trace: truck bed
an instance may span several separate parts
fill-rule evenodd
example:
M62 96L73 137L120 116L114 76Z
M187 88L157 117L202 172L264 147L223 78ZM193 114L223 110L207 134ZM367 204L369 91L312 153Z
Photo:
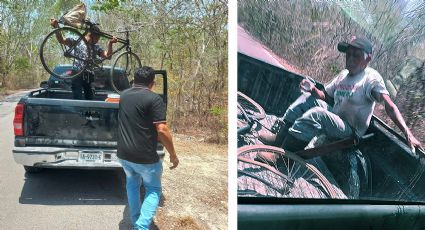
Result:
M373 116L367 133L373 133L374 137L364 144L359 147L360 152L363 154L365 169L361 167L360 162L357 163L357 171L359 175L364 174L365 178L360 178L361 188L359 199L370 200L408 201L413 202L425 200L425 153L418 149L415 154L407 147L405 138L378 118ZM267 114L279 117L281 117L286 109L301 93L298 86L304 76L282 69L276 67L251 57L238 53L238 90L253 99L263 107ZM338 155L329 152L323 159L332 174L336 177L341 174L332 169L347 169L351 166L347 162L335 161ZM323 88L323 84L317 83L316 87ZM266 122L266 126L271 127L270 122ZM345 167L340 167L341 163L346 163ZM347 183L347 179L340 184ZM341 172L348 174L347 170Z
M118 121L118 112L119 104L105 101L109 92L96 92L94 100L76 100L72 99L72 92L68 90L46 89L38 89L30 92L18 102L24 106L23 129L23 135L15 136L15 146L13 150L14 157L16 162L25 165L27 170L30 167L66 167L89 168L114 168L121 167L116 157ZM160 156L164 155L163 145L159 144L157 151Z

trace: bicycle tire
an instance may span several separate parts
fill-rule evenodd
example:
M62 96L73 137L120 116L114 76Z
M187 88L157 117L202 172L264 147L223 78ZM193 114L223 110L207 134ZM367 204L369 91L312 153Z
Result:
M238 148L245 145L255 145L258 137L256 132L255 128L252 128L255 126L255 122L247 116L242 107L238 103L237 108L237 144Z
M52 75L61 79L71 79L77 76L83 72L87 67L89 58L91 57L91 49L87 42L83 36L77 29L70 27L65 26L54 30L47 35L40 46L40 59L42 64L46 71ZM58 42L56 35L57 32L61 33L64 38L71 38L78 42L81 41L84 43L68 46L64 45ZM75 68L71 71L63 72L62 68L55 68L60 65L64 65L75 66L75 62L78 60L82 62L80 68ZM77 45L84 46L86 47L87 53L80 57L73 53Z
M111 70L110 77L110 82L113 89L119 94L124 90L130 87L134 79L134 71L142 66L140 59L136 54L130 51L127 51L120 54L115 60Z
M261 105L260 105L252 99L244 94L240 92L237 92L237 100L238 104L242 107L247 114L253 118L260 120L264 118L265 116L265 112Z
M237 108L237 133L240 134L244 134L251 129L251 125L252 126L249 118L242 107L238 103Z
M282 149L276 147L263 145L247 145L238 149L238 196L257 196L276 197L299 198L344 198L334 188L333 186L318 169L293 153L286 152ZM264 161L257 157L260 152L265 152L280 155L282 159L280 163ZM250 173L255 176L249 176Z

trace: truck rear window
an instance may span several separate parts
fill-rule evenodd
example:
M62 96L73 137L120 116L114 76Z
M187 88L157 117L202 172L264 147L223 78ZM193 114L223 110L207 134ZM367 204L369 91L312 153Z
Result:
M110 73L111 67L106 66L101 69L94 71L95 75L93 83L96 91L113 91L110 81ZM54 76L50 76L49 81L49 88L63 89L67 90L71 90L72 83L72 79L61 79ZM62 73L71 72L72 66L57 66L55 72ZM118 83L121 87L119 88L128 88L129 84L128 80L124 77L119 77ZM117 69L116 72L119 76L123 76L122 70Z

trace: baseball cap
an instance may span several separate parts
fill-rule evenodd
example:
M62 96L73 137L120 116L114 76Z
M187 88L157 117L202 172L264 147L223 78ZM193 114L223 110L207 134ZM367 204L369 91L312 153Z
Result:
M364 38L353 36L352 40L349 42L342 42L338 43L337 49L341 52L346 53L347 50L349 46L350 46L361 49L368 54L371 54L372 52L372 45L370 41L365 38Z

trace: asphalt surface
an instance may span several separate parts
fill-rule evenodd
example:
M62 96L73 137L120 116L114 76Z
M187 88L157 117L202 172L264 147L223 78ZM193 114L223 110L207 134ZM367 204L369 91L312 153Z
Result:
M36 174L25 173L23 166L14 163L12 152L14 138L12 122L16 103L25 92L9 96L0 101L0 202L1 206L0 217L0 229L82 229L131 229L129 222L128 208L125 189L125 176L120 170L111 171L95 170L82 170L48 169Z

